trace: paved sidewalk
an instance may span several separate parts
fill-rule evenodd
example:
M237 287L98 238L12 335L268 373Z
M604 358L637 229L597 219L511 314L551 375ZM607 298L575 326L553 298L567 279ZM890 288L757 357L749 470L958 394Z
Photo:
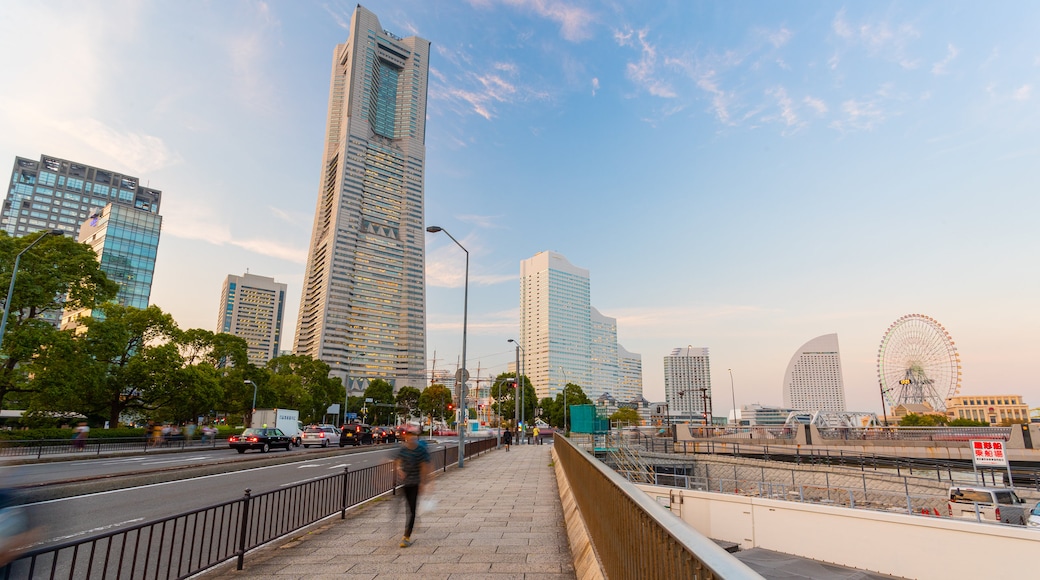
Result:
M406 577L429 579L575 579L575 574L550 453L551 445L513 446L511 451L499 450L466 460L464 469L452 468L434 478L430 495L438 501L435 511L418 517L412 536L414 546L398 548L404 527L406 512L402 493L349 512L345 520L329 520L308 532L300 532L280 544L248 554L242 572L226 566L202 576L206 578L345 579L396 579Z

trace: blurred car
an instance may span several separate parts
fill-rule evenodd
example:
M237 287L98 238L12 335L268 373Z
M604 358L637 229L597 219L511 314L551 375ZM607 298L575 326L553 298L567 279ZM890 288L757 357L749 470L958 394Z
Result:
M1040 530L1040 502L1038 502L1032 509L1029 514L1026 524L1029 528L1033 529Z
M303 447L309 447L312 445L323 447L328 447L335 444L338 445L340 440L340 431L331 425L313 425L304 429L301 440Z
M373 430L373 438L376 443L389 443L396 442L397 436L393 427L375 427Z
M365 424L356 423L346 425L342 428L341 435L338 446L343 447L347 445L352 445L357 446L363 444L372 444L374 440L372 430L370 426Z
M250 449L259 449L263 454L274 448L282 447L289 451L293 445L292 438L276 428L247 428L239 435L232 435L228 440L229 447L236 450L241 454Z

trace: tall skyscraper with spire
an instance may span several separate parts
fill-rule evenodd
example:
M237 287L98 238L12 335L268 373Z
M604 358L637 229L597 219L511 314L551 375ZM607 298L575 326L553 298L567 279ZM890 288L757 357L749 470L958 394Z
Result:
M362 392L371 379L383 378L396 387L425 385L424 174L429 41L416 37L400 38L384 30L375 14L358 5L352 16L349 40L334 49L327 126L316 211L302 293L294 350L329 363L332 375L340 377L352 393Z

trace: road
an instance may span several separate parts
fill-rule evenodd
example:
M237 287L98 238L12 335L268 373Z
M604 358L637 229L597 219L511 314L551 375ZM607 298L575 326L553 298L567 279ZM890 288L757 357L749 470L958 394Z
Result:
M231 472L192 477L190 469L185 469L183 479L26 504L34 524L40 527L42 540L31 547L40 547L79 539L241 497L247 487L255 494L339 473L348 468L352 471L390 461L396 450L396 445L344 450L340 453L292 453L288 463L249 468ZM153 469L196 466L238 460L240 456L232 450L208 452L161 456L129 457L18 466L15 478L23 482L64 481L90 476L124 477L131 472ZM431 453L445 448L443 444L430 441ZM280 450L261 455L265 459L286 453ZM250 452L245 458L261 456Z

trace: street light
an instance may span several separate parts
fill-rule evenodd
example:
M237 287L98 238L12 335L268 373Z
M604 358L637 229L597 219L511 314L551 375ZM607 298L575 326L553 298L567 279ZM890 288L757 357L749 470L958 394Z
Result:
M522 368L521 364L520 353L523 352L524 362L526 357L526 352L515 339L508 339L508 342L516 344L516 378L517 396L513 398L515 402L519 400L519 406L515 409L518 420L518 426L525 423L524 392L523 384L521 379L522 373ZM526 427L518 432L519 443L523 440L526 431Z
M446 230L438 226L427 226L426 231L430 233L444 232L465 254L466 258L465 267L464 300L463 333L461 360L461 367L459 375L461 379L460 393L460 417L465 421L459 430L458 468L464 468L464 443L465 427L468 420L467 407L466 403L468 372L466 368L466 349L468 302L468 285L469 251Z
M739 426L740 424L737 418L737 410L735 400L735 390L734 386L732 370L728 369L731 381L731 389L733 412L735 426Z
M252 408L250 418L250 427L254 427L252 424L253 415L255 414L256 406L257 385L253 381L246 379L243 384L252 384L253 388Z
M57 229L47 231L37 238L21 251L16 256L13 267L8 291L3 313L2 320L0 320L0 348L2 345L4 336L12 302L16 278L21 256L48 236L53 235L64 235L64 231Z
M565 370L561 365L559 368L564 375L565 380L565 384L563 389L564 399L564 419L563 423L564 435L566 437L569 432L567 425L567 416L568 411L567 400L567 384L569 384L569 379L567 374Z

